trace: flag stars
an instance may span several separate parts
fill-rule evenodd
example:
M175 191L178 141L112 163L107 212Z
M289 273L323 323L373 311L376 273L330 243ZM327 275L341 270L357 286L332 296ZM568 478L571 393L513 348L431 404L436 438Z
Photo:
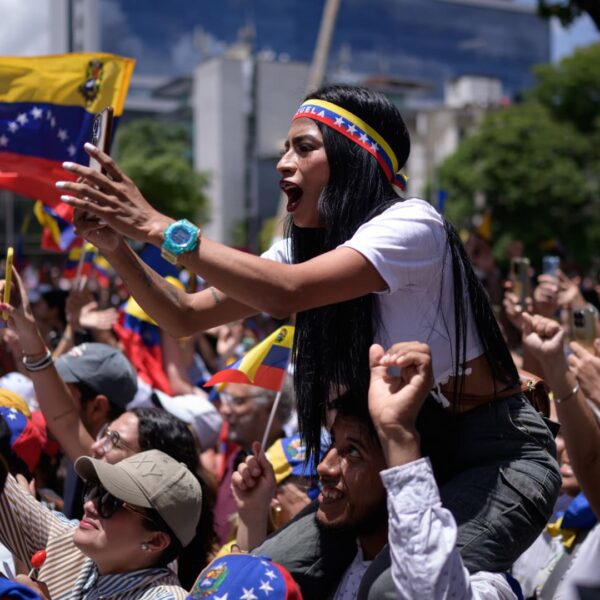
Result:
M216 596L215 594L214 600L228 600L228 594L227 592L221 596Z
M367 143L369 138L368 139L368 135L366 133L362 133L359 137L360 141L364 143Z
M357 128L356 127L354 124L349 124L348 128L348 132L352 135L355 133Z
M49 109L48 108L46 115L46 120L50 120L51 119L53 115L52 116L52 111Z
M43 115L43 109L42 109L38 107L33 107L30 112L34 119L41 119Z
M374 151L378 151L379 149L379 147L377 143L375 142L371 142L371 147Z
M25 125L27 122L28 124L28 118L26 114L27 113L20 113L16 119L16 121L21 125Z
M50 120L50 125L53 129L56 125L56 120L54 116L52 116Z
M254 593L254 588L247 589L243 587L242 586L243 593L240 597L240 600L258 600L258 598Z
M19 125L15 122L17 121L13 121L9 123L8 126L9 131L14 133L15 132L19 129Z
M0 136L0 147L5 147L8 145L9 139L6 135L5 136L4 134Z
M8 415L8 419L11 420L16 420L17 418L16 414L15 413L11 413Z
M269 581L262 581L261 579L261 584L258 588L266 594L268 596L270 592L274 591L274 588L271 586Z
M276 575L274 571L270 569L267 569L265 575L271 579L271 580L276 579L277 576Z
M68 134L66 129L59 129L57 136L61 141L66 141L68 137Z
M76 153L76 147L72 144L71 143L67 149L69 156L73 157Z
M337 117L335 120L335 124L339 127L343 126L344 124L344 119L341 117Z

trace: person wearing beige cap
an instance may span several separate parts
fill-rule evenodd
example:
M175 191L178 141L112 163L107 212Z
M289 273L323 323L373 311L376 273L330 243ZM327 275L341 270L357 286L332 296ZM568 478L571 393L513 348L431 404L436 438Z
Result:
M53 600L72 598L103 598L135 600L177 600L187 595L169 566L194 538L201 512L202 494L198 481L186 466L156 449L135 454L115 464L85 456L76 460L75 469L85 483L83 518L75 530L19 487L12 476L8 476L0 497L0 538L16 556L27 563L34 552L40 549L47 549L47 561L55 560L59 564L44 573L53 574L48 578L40 577ZM38 584L31 582L32 587L40 591Z

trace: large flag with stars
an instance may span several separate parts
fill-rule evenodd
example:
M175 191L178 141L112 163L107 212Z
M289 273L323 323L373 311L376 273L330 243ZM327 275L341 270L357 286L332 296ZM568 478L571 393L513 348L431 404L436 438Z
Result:
M113 106L116 119L121 116L135 60L104 53L82 53L35 57L0 57L0 187L37 200L53 208L60 204L60 193L54 186L55 181L73 177L62 169L61 163L68 160L88 164L89 159L82 146L90 139L94 115L108 106Z

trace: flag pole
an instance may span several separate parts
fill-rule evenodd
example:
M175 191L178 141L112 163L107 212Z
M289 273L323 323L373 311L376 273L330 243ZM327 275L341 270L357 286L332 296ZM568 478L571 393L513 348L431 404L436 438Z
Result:
M85 285L87 278L82 278L83 268L87 251L85 241L82 246L82 249L77 267L74 285L73 288L78 291L82 290Z
M270 413L268 422L265 429L262 440L261 447L266 451L266 445L270 432L272 425L280 400L282 393L281 388L277 393Z

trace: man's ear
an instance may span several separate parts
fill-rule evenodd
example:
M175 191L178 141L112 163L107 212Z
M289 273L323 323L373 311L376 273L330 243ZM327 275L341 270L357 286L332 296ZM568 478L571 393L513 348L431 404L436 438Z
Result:
M98 394L96 397L88 401L86 408L88 412L88 416L95 421L98 421L104 423L109 420L110 408L110 403L107 397L102 394Z

